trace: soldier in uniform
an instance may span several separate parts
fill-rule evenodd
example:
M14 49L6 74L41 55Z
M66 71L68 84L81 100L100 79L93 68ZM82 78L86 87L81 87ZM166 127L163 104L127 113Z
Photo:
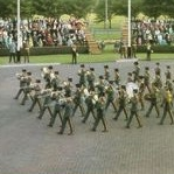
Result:
M89 92L90 90L94 90L95 89L95 85L94 85L96 78L95 72L94 74L95 69L91 67L89 72L88 72L86 76L87 77L88 87Z
M140 71L139 62L135 61L137 62L134 62L134 72L133 70L134 74L133 72L134 76L133 81L136 82L140 81L139 80L139 75Z
M79 80L79 84L84 87L85 85L86 87L86 74L85 65L83 64L80 65L80 70L78 72Z
M126 117L126 121L128 118L126 108L126 100L127 98L126 89L125 85L122 85L119 90L118 93L119 91L118 95L119 93L118 98L118 110L115 117L113 118L115 121L119 119L118 118L123 110Z
M54 73L53 70L53 66L51 65L49 66L44 69L42 69L43 73L43 77L46 83L45 85L45 89L47 89L51 88L51 74ZM45 73L44 71L45 69Z
M144 76L139 76L139 89L138 93L139 97L139 101L141 106L141 110L144 110L145 106L144 101L144 94L146 86L145 85L144 80Z
M166 82L169 80L171 80L172 74L171 73L171 69L169 65L166 67L167 69L166 73L165 71Z
M92 131L96 131L98 125L100 121L101 120L103 124L104 128L103 132L107 132L107 130L105 120L105 98L103 93L103 96L99 97L97 102L96 103L95 108L96 106L97 115L95 116L97 116L95 121L94 123L94 127L93 125Z
M110 66L106 65L104 67L104 79L107 81L109 81L110 77L109 67Z
M114 81L117 86L119 86L120 82L120 78L119 69L117 68L115 68L114 73Z
M83 93L82 89L81 88L80 84L76 84L76 88L77 88L75 92L75 94L73 98L74 104L75 102L75 107L73 108L73 112L72 116L74 116L77 109L79 106L82 116L84 116L85 112L83 105L82 97Z
M174 124L172 109L173 101L173 95L171 90L166 85L165 92L163 102L163 110L164 108L163 114L162 116L159 124L162 125L166 117L167 113L169 114L171 122L170 124Z
M68 97L70 98L66 98L66 101L64 103L64 112L63 116L62 125L60 131L59 130L58 134L63 134L67 123L68 123L70 130L69 135L73 134L73 129L71 124L71 120L73 108L73 102L72 98Z
M145 97L146 100L150 101L150 105L148 110L147 111L145 116L148 117L150 116L150 112L151 113L153 108L155 108L155 109L157 113L157 118L161 116L160 115L158 104L158 95L159 91L157 87L156 88L155 84L152 84L151 92L147 95Z
M94 98L95 92L94 91L90 91L90 95L85 99L86 107L87 107L85 115L82 121L82 123L86 123L87 120L91 112L92 114L92 115L95 121L96 118L95 113L95 109L94 111L95 107L95 104L96 102Z
M99 83L96 85L97 93L99 97L102 96L105 91L105 84L106 86L105 81L103 76L99 76Z
M72 95L72 90L73 86L72 83L73 79L70 77L69 77L67 82L64 82L64 89L65 95L64 93L65 97L71 97Z
M132 82L133 82L133 80L132 73L130 72L128 72L127 83Z
M14 98L15 99L17 100L22 92L24 92L24 88L27 86L27 82L26 78L27 74L27 70L26 69L22 69L22 72L21 73L17 73L16 75L18 80L19 80L20 85L20 89L19 90Z
M156 62L155 73L156 74L160 76L161 76L161 72L160 63L158 62Z
M144 76L144 83L145 87L149 90L147 91L150 92L150 76L149 67L145 67Z
M54 99L55 101L54 109L52 115L50 119L50 121L48 125L49 127L53 127L54 124L57 116L58 114L61 122L61 126L63 122L62 113L63 109L64 109L62 104L61 101L60 101L63 96L62 95L62 89L60 86L57 91L53 92L51 98L52 96L53 101Z
M33 99L32 104L28 111L31 112L32 112L32 111L36 104L38 104L38 105L40 109L40 112L42 110L42 106L40 102L39 96L41 95L41 89L42 91L41 84L41 80L40 79L36 79L36 82L33 87L34 93L35 91Z
M130 128L130 125L132 121L133 117L133 116L137 116L136 117L138 124L138 126L139 128L143 126L142 125L139 118L138 109L139 98L138 97L138 91L139 90L135 89L133 91L133 96L130 100L131 105L131 109L130 112L131 110L130 116L127 122L126 127L126 128Z
M44 99L43 103L39 116L36 118L41 119L42 119L43 116L46 110L48 110L51 118L52 116L52 112L49 105L50 105L51 101L52 103L51 95L50 95L52 90L50 89L45 89L42 93L42 94L41 98Z
M23 89L24 95L23 99L22 100L21 105L25 105L25 103L28 98L28 96L32 90L30 86L31 85L33 80L32 74L29 70L27 73L26 82L27 86Z
M113 107L115 112L117 111L117 109L114 102L115 97L115 93L113 85L113 81L109 81L109 85L107 87L105 91L106 97L106 104L105 109L106 111L111 103Z
M51 86L55 92L61 85L61 81L62 83L59 73L59 71L54 71L53 77L52 78L50 82L51 84Z

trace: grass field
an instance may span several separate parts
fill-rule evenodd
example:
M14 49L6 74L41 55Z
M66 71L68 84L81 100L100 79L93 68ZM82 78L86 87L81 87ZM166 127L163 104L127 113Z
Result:
M120 58L119 54L114 52L115 51L111 52L104 51L102 54L98 55L83 54L79 55L78 59L78 63L91 63L108 62L114 62ZM31 56L30 59L30 63L59 63L66 64L71 63L71 56L70 54L64 55L66 54L61 55L61 54L59 55L39 56ZM174 60L174 54L160 54L154 53L156 54L152 54L152 58L151 61L159 61L170 60ZM3 65L8 64L8 57L1 57L0 60L0 65ZM146 59L146 54L144 53L140 53L142 54L137 54L137 58L141 61L147 60ZM21 61L23 61L23 58L21 58Z

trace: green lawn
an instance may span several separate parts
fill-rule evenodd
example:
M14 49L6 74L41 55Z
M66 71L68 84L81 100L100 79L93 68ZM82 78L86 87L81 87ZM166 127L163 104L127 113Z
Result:
M114 52L115 51L111 52L104 51L103 53L99 55L81 54L79 55L78 59L78 63L89 63L106 62L113 62L119 59L119 54ZM65 64L67 63L71 63L71 55L69 54L67 55L58 55L40 56L31 56L30 58L30 62L33 63L61 63ZM156 54L152 54L152 61L168 60L174 60L174 54L160 54L154 53ZM1 57L0 59L0 63L1 65L6 64L8 64L8 57ZM138 59L142 61L145 60L146 60L146 54L144 53L140 53L142 54L137 54Z

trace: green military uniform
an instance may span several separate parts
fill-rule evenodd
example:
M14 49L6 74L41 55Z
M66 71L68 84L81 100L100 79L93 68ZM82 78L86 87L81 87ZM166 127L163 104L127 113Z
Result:
M100 121L102 121L104 128L103 132L107 132L106 124L105 121L105 117L104 119L105 115L105 98L104 97L100 97L96 103L96 107L95 105L97 113L96 117L97 115L95 122L94 123L94 127L93 125L92 131L96 131L98 125Z
M62 104L61 101L61 94L62 88L59 87L59 90L55 92L53 96L50 96L54 99L52 100L55 100L54 110L53 112L49 123L48 126L51 127L54 125L57 115L58 113L61 122L61 126L63 124L63 120L62 115L63 109L64 109Z
M94 68L90 68L90 70L88 74L87 72L87 76L88 88L89 92L90 91L95 89L95 85L94 85L96 78L95 74L94 73Z
M96 85L97 93L99 97L103 95L104 92L105 94L105 86L104 77L103 76L99 76L99 83Z
M138 102L139 104L137 92L139 91L136 90L132 90L134 91L134 95L133 96L130 100L131 106L130 112L131 112L128 120L126 126L126 128L130 128L130 125L132 121L133 117L133 116L137 116L136 117L138 124L139 127L142 127L139 117L138 112Z
M140 70L139 63L138 62L134 62L134 72L133 70L134 74L133 72L134 76L133 81L136 82L140 81L139 80L139 76Z
M110 77L109 67L110 66L106 65L104 67L104 79L107 81L109 81Z
M113 86L113 81L109 81L109 84L106 90L105 89L106 99L106 104L105 109L106 111L111 103L113 107L115 112L117 111L117 109L114 102L115 97L114 94L115 94Z
M80 84L76 84L77 89L74 96L73 100L75 104L74 109L73 107L73 112L72 116L74 116L77 109L79 106L82 116L84 116L85 112L83 105L82 96L83 95L82 90L80 87L81 87Z
M158 100L157 100L159 96L159 94L157 93L159 93L158 89L154 86L153 86L150 93L147 95L145 97L146 100L150 101L150 105L148 111L147 111L145 116L148 117L150 116L150 112L151 113L153 108L155 107L155 109L157 113L157 117L161 116L160 115L158 104Z
M21 105L25 105L25 103L28 98L28 96L30 93L32 91L30 86L32 81L32 75L31 77L32 73L31 72L27 72L26 83L26 87L23 88L24 95L22 101L21 100Z
M140 81L139 86L139 93L138 91L139 101L141 106L141 110L144 110L145 106L144 101L144 94L146 86L145 87L144 78L143 76L139 76Z
M44 99L43 103L42 108L38 117L38 119L42 119L43 116L46 110L48 110L51 117L52 117L52 110L51 112L50 106L49 106L52 101L50 93L50 91L46 91L44 95L43 93L41 98Z
M68 83L67 81L64 87L65 97L71 97L72 93L72 83L71 85L72 81L72 78L68 78Z
M120 80L119 69L116 68L114 72L114 81L117 86L119 86L120 82Z
M40 101L40 98L39 98L41 94L41 84L40 86L41 81L38 79L37 78L36 83L33 88L33 89L35 92L32 103L31 107L27 110L30 112L32 112L32 111L36 104L38 104L38 105L40 109L41 112L42 108Z
M54 78L52 78L50 82L52 84L50 84L54 91L56 91L61 85L61 79L59 75L59 72L58 71L54 71Z
M83 64L82 63L81 68L78 72L79 80L79 84L82 86L86 86L86 74L85 65Z
M47 67L47 72L43 74L45 75L43 77L46 83L45 85L45 89L48 89L52 87L51 84L51 73L53 73L52 70L53 72L53 67L51 65Z
M22 69L22 72L20 74L16 74L17 77L20 82L19 81L20 85L19 83L20 87L20 89L19 90L14 98L14 99L18 99L21 93L24 92L24 89L27 85L27 77L26 79L27 75L27 70L26 69Z
M58 134L63 134L67 123L69 124L70 131L69 134L72 134L73 132L72 126L71 123L71 119L73 108L73 102L71 98L67 98L65 103L64 104L64 112L63 116L62 125L60 131L59 130Z
M173 95L171 90L166 87L164 98L163 105L163 110L164 108L163 114L162 116L159 124L162 125L166 117L167 113L169 114L171 122L171 124L174 124L172 109L173 99Z
M125 87L126 86L122 85L120 90L119 91L118 102L118 106L119 104L118 110L115 117L113 118L114 120L118 120L118 118L123 110L126 117L126 121L128 118L126 108L126 101L127 95L125 89Z
M94 95L92 91L91 93L85 100L86 105L87 109L84 117L82 121L82 123L85 123L87 120L91 112L94 119L96 119L95 113L94 108L95 110L95 106Z
M150 93L150 76L149 67L145 67L144 78L144 84L145 86L148 90Z

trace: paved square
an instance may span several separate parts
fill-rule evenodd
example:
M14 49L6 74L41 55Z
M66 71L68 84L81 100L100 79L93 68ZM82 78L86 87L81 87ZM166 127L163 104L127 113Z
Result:
M24 107L20 105L20 100L12 100L19 87L18 81L15 76L15 72L20 72L23 67L33 72L34 76L41 78L40 73L40 69L43 65L35 66L31 65L9 66L1 66L0 69L0 174L173 174L174 170L174 126L170 125L169 119L165 119L165 123L162 127L156 124L160 121L153 113L149 119L144 117L144 110L141 114L141 119L143 124L143 128L137 130L137 123L133 121L130 129L125 129L124 115L119 117L117 122L113 121L114 114L111 106L106 115L107 125L109 132L105 133L101 133L102 126L98 127L97 132L91 132L92 122L92 118L85 124L81 123L80 111L73 119L73 125L75 132L71 137L66 134L70 131L66 129L65 135L57 135L60 123L58 118L53 128L48 128L49 114L45 114L42 120L35 119L38 115L38 107L34 108L32 113L26 112L32 102L29 100ZM65 78L72 76L75 84L77 81L77 72L79 68L79 64L75 65L52 65L59 71L61 76ZM120 70L122 83L125 83L128 72L133 70L133 63L129 62L107 63L110 67L111 73L117 66ZM86 68L94 67L98 75L103 74L103 67L106 63L101 63L97 64L86 64ZM152 72L156 62L140 62L141 72L143 73L144 67L148 65ZM163 79L166 65L171 65L173 75L174 73L173 62L162 61L160 66L163 67Z

